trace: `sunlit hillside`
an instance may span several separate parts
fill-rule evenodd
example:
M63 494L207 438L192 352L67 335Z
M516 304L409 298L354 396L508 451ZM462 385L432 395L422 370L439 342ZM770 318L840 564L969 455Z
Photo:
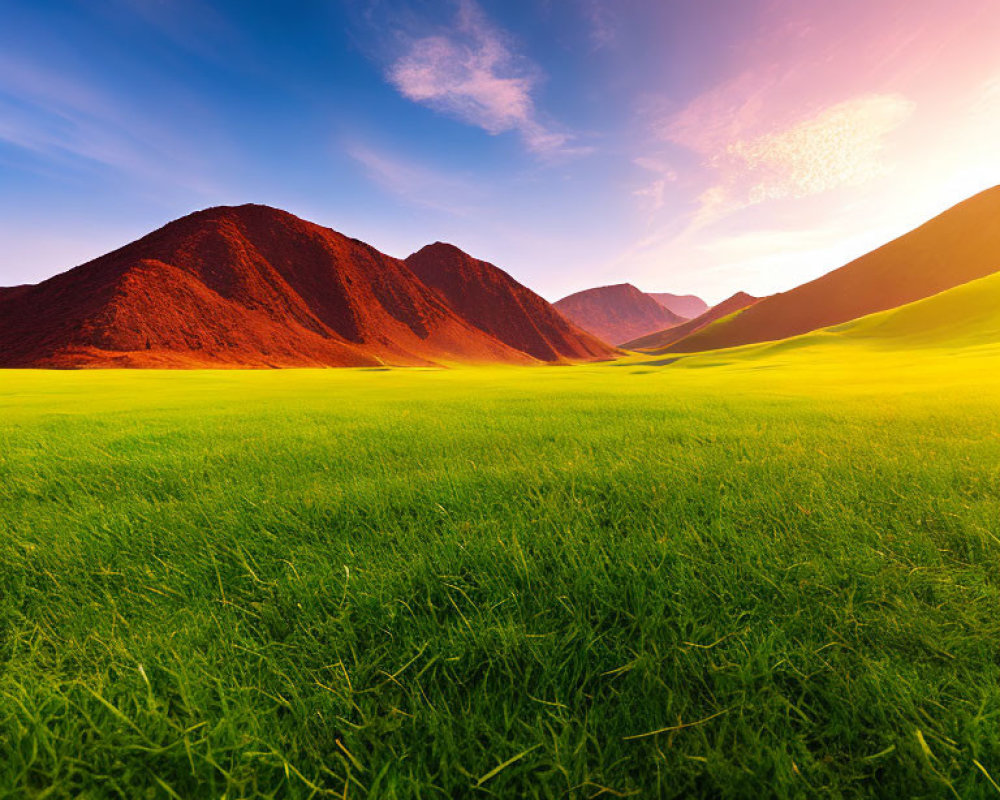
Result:
M926 298L964 283L985 277L1000 269L1000 186L981 193L953 207L909 233L821 277L787 291L768 297L736 314L715 322L671 346L676 352L696 352L788 338L835 325Z
M1000 277L999 273L954 288L920 301L819 331L779 341L689 355L671 354L666 349L631 358L629 362L658 366L732 368L759 368L763 363L782 368L782 377L795 381L812 372L821 383L841 382L849 389L880 376L892 375L902 382L927 379L928 371L950 381L964 379L971 383L988 380L993 371L992 356L1000 353Z
M829 329L829 332L847 339L883 344L888 347L962 347L1000 344L1000 272L981 279L967 283L926 299L894 309L869 316Z

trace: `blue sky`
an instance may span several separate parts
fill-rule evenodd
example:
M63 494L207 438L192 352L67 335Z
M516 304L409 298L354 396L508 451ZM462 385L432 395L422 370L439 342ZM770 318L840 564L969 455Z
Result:
M332 0L300 2L209 2L201 0L5 0L0 37L0 285L33 282L97 256L190 211L213 205L252 202L279 206L402 257L433 240L446 240L499 265L550 299L593 285L630 280L648 291L694 291L714 302L739 289L762 294L789 288L887 240L971 193L1000 182L1000 53L1000 5L990 0L847 0L835 5L815 0L553 0L534 2L475 0Z

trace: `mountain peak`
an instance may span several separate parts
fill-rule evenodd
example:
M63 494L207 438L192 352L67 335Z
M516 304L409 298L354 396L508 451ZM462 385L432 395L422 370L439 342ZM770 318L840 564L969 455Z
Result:
M455 257L472 258L457 246L446 242L436 241L426 245L411 255L412 256L420 254L430 254Z
M609 358L616 354L614 349L568 322L552 305L501 269L487 262L473 258L457 247L448 243L434 242L406 258L405 263L422 282L436 291L446 303L479 328L507 344L544 361L552 361Z
M650 292L646 293L670 311L686 319L692 319L699 316L707 311L710 307L700 297L688 294L684 295L662 292Z
M611 284L584 291L624 294L643 294L639 289L632 284L627 282Z
M289 221L294 220L304 224L310 224L291 213L268 205L252 203L245 204L212 206L197 210L184 215L168 224L173 225L190 221L205 221L217 219L226 219L257 222L277 219Z
M753 306L759 299L745 292L740 291L694 318L677 325L639 337L624 344L624 348L634 350L656 350L670 347L675 344L680 344L718 320Z
M582 328L590 331L604 340L619 343L681 323L685 319L665 308L653 298L629 283L620 283L581 291L563 298L555 303L556 308Z

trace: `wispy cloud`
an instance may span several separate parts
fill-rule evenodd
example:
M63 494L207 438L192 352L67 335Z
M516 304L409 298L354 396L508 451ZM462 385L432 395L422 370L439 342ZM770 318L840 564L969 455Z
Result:
M356 143L346 143L343 149L351 158L363 167L370 178L384 189L411 204L446 212L458 216L467 216L474 212L477 193L473 184L462 177L440 172L409 160Z
M883 156L889 136L912 116L917 105L901 93L865 94L828 106L804 118L797 119L760 133L760 96L754 91L744 93L741 79L702 97L671 119L663 131L663 138L699 153L715 181L701 193L695 226L708 224L733 211L773 200L808 197L842 187L860 185L885 174L888 168Z
M970 124L992 138L1000 128L1000 75L996 75L985 82L973 92L973 98L969 104L969 114Z
M618 41L619 29L617 14L613 8L611 0L581 0L582 10L589 25L591 42L596 49L600 49L613 46Z
M0 54L0 135L0 141L27 151L48 162L79 167L109 169L126 176L165 183L208 194L214 191L203 176L203 165L158 125L150 124L132 110L83 80L69 77L28 60Z
M570 135L553 129L540 121L533 94L538 82L537 70L513 51L506 35L492 24L472 0L461 0L454 26L442 34L412 39L407 44L407 51L390 66L387 77L403 96L476 126L494 135L511 131L517 131L531 151L547 155L577 152Z
M747 141L737 141L727 148L726 155L734 160L749 186L749 202L754 203L776 198L809 196L843 186L859 185L884 173L886 168L882 159L887 137L913 114L916 105L901 94L869 94L831 106L819 113L788 128Z
M633 191L633 196L638 197L651 212L657 212L665 206L665 195L668 184L676 182L678 178L676 170L667 163L658 159L649 157L634 158L633 163L644 170L655 175L655 180Z
M779 94L782 76L771 69L747 70L700 94L678 112L657 114L654 107L653 131L659 138L674 143L708 157L715 155L737 141L760 134L763 119L767 119L771 125L782 124L783 120L775 117L775 109L767 108L769 98Z

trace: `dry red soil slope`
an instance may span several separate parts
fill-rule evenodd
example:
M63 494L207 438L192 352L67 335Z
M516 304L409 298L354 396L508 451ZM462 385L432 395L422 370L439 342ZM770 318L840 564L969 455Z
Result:
M470 323L504 343L543 361L606 359L614 356L614 349L594 336L573 325L548 302L494 265L473 258L455 246L439 242L427 246L405 259L406 264L423 283L436 291L448 305Z
M982 193L952 208L910 233L830 273L790 291L768 297L731 318L689 336L671 350L690 352L783 339L917 301L1000 270L1000 186Z
M694 319L709 310L708 304L699 297L692 295L678 295L670 293L655 293L647 292L646 294L654 299L662 306L673 313L686 319Z
M0 367L366 366L383 364L420 365L439 363L536 363L542 359L505 342L462 317L436 290L424 284L403 261L385 255L364 243L264 205L213 208L186 216L127 246L39 284L0 291Z
M685 340L713 323L734 313L750 307L759 302L759 299L743 292L739 292L706 311L701 315L682 324L635 339L623 345L625 349L642 350L656 350L669 347Z
M585 290L565 297L554 304L559 311L577 325L605 341L617 344L684 322L684 318L669 311L651 297L630 284L619 284Z

